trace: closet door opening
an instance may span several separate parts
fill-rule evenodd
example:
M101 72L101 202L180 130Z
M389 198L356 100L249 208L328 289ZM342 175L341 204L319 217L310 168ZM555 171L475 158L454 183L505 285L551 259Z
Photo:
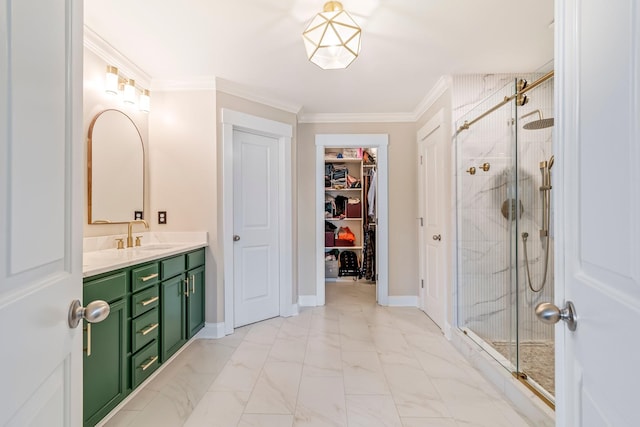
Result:
M386 305L388 298L388 238L387 217L388 213L387 194L387 135L325 135L316 135L317 173L317 284L316 305L325 305L325 286L326 282L351 283L355 282L375 286L376 299L379 304Z

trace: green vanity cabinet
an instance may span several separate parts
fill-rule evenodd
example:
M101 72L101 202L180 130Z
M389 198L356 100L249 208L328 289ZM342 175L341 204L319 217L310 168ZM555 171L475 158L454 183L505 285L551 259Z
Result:
M128 393L128 365L127 361L128 333L128 304L126 296L128 284L128 271L120 271L85 281L84 285L83 300L86 304L97 299L106 300L110 305L110 314L104 321L92 324L83 321L84 335L83 378L84 386L83 411L83 422L85 426L93 426L123 400Z
M131 364L131 388L134 389L147 378L160 366L159 353L159 334L160 324L159 311L160 301L159 278L159 266L156 262L136 266L131 269L131 318L130 322L131 330L130 360Z
M192 338L198 331L204 327L205 321L205 300L204 296L205 282L205 269L203 264L202 266L189 270L187 273L190 288L189 295L187 299L187 326L186 324L187 339Z
M163 363L180 348L186 340L185 333L185 305L186 286L183 274L175 277L164 280L161 284L161 360Z
M161 350L162 362L166 361L183 345L185 341L193 337L198 331L204 327L205 301L205 256L204 249L200 249L161 261L161 326Z
M137 387L177 351L204 326L205 282L205 255L204 248L84 278L83 299L85 304L98 299L110 303L110 314L103 322L89 324L84 322L85 333L84 376L84 407L83 418L84 426L94 426L121 402L131 391Z

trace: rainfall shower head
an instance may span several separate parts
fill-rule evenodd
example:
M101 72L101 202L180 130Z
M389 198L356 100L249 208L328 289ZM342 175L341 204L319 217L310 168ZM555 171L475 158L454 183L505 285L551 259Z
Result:
M531 112L522 116L521 119L523 119L528 116L534 114L538 114L539 118L538 120L534 120L525 124L522 129L531 130L535 130L542 129L554 126L554 118L543 118L542 114L539 110L535 110Z

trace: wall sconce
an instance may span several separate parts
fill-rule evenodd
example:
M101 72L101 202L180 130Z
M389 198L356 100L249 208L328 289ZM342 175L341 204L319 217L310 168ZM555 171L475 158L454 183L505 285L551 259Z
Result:
M114 95L122 94L124 103L132 105L136 105L136 96L139 90L138 105L140 111L146 112L150 112L150 90L136 87L135 80L124 77L119 74L117 67L108 65L107 68L105 80L105 92Z
M118 85L119 81L118 70L115 66L107 66L106 78L105 83L105 91L110 94L116 95L118 91Z
M143 88L142 92L139 97L139 109L144 112L149 112L150 110L150 94L149 90Z

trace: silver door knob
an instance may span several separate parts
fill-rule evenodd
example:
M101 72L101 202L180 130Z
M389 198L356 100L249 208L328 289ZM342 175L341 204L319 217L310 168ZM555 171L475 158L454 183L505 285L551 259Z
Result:
M567 301L565 308L561 309L552 303L547 302L538 304L535 309L535 313L539 320L540 320L544 323L550 324L554 324L561 320L566 321L568 329L575 332L577 325L577 316L574 305L571 301Z
M96 300L90 303L86 307L82 307L80 300L74 300L71 304L68 316L68 323L71 328L76 328L82 319L84 319L90 323L97 323L106 319L110 312L110 307L107 302L100 300Z
M439 234L435 235L432 236L433 240L437 241L441 241L441 235Z
M240 240L240 236L238 235L234 235L233 237L233 241L236 242Z

